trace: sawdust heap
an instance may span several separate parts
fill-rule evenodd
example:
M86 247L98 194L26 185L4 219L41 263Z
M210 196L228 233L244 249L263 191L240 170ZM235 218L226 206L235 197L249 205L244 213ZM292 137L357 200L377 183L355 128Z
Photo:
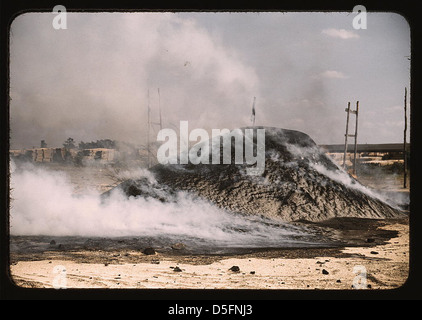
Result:
M302 132L270 127L255 127L255 129L265 129L265 171L261 176L246 175L247 164L219 164L157 165L150 169L157 181L152 182L146 179L126 181L117 187L129 196L153 197L165 201L176 201L175 195L179 190L207 200L220 208L232 212L254 215L261 215L269 218L290 221L306 220L311 221L321 221L337 217L350 217L384 219L401 217L402 213L383 201L336 165L329 157L324 154L310 137ZM234 145L232 141L232 158L234 154Z

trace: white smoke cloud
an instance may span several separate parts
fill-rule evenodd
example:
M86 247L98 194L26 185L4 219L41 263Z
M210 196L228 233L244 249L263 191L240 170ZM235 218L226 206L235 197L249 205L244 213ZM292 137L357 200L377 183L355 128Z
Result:
M311 168L333 180L340 183L345 186L352 189L357 190L369 196L369 197L377 199L387 204L392 207L400 210L399 204L406 201L402 197L398 196L397 197L393 197L390 195L387 196L373 189L367 187L363 185L353 178L339 166L333 162L338 168L338 170L330 170L320 164L316 163L310 163Z
M68 30L55 30L51 24L52 14L29 13L19 16L13 21L11 28L11 147L38 146L41 139L45 139L50 146L59 146L70 136L77 141L108 138L144 144L147 122L148 89L152 121L158 122L158 88L160 88L161 107L165 127L185 119L197 127L236 127L249 123L249 111L252 97L259 91L257 78L254 69L243 63L235 51L223 45L206 30L198 26L196 22L171 13L93 14L68 12ZM245 114L233 119L232 114Z
M219 209L208 202L192 198L182 192L178 194L177 202L162 202L156 199L137 197L128 197L120 192L112 192L109 198L104 199L95 191L88 192L83 195L76 195L73 186L63 172L51 171L30 165L19 169L12 162L11 187L10 233L14 235L82 236L91 237L119 237L123 236L195 238L210 244L234 247L259 247L282 246L305 243L309 245L314 241L307 238L311 235L304 229L276 221L265 220L259 217L249 217L231 214ZM139 171L135 174L139 177L143 174ZM154 179L148 174L147 179Z

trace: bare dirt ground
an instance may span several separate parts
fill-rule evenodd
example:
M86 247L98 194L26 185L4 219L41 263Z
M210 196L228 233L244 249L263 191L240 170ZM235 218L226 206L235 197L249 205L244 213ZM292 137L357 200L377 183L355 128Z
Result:
M409 267L409 229L406 221L383 225L382 229L398 232L398 236L390 239L384 244L376 246L316 249L303 249L265 250L248 254L224 256L212 255L193 255L156 253L152 255L146 255L138 250L113 251L85 250L70 252L49 252L28 260L21 257L11 264L11 275L16 284L23 287L50 288L63 286L69 288L119 288L236 289L353 289L352 285L360 289L391 289L400 287L407 279ZM362 282L363 277L367 282Z

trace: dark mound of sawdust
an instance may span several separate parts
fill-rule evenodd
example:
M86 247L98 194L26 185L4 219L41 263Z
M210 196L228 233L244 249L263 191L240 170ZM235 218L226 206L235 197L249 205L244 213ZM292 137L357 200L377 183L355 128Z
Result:
M146 179L126 181L117 187L129 196L153 197L162 201L177 201L175 194L179 191L185 191L193 196L208 200L220 208L232 212L239 212L245 214L257 215L289 221L305 220L310 221L321 221L338 217L347 217L381 219L403 217L402 213L385 202L370 191L332 162L330 158L323 153L309 136L301 132L271 127L254 127L254 129L265 129L265 170L262 175L255 176L246 174L246 168L255 165L234 164L234 142L232 142L232 164L164 165L159 164L150 169L157 181L153 183Z

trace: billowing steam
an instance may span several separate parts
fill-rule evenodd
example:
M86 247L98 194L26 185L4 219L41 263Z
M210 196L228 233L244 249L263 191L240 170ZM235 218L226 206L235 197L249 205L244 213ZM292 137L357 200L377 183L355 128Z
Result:
M10 226L11 235L83 236L88 237L123 237L127 236L150 237L166 237L172 239L196 239L200 242L215 245L235 247L278 247L316 244L314 237L303 228L254 216L234 215L221 210L207 202L192 198L183 193L178 193L178 202L162 202L156 199L125 196L116 189L107 199L102 199L99 193L94 191L81 195L75 195L74 189L65 174L33 166L17 168L12 162ZM147 179L154 179L151 175Z
M379 200L386 203L392 207L400 210L400 205L408 204L409 200L405 197L398 194L394 196L392 193L388 195L381 193L383 192L376 191L363 185L354 179L334 162L333 162L338 168L338 170L332 171L319 164L313 163L312 162L311 167L320 173L337 182L341 183L349 188L357 190L371 197Z

